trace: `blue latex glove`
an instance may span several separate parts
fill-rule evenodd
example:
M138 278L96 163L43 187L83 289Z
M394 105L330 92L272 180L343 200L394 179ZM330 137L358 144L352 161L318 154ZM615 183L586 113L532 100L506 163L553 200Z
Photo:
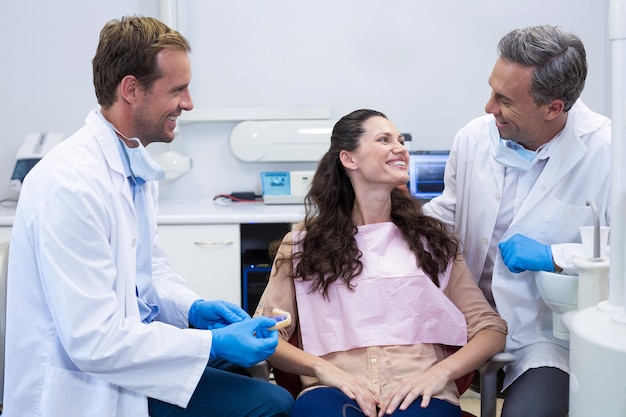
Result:
M518 273L525 271L543 271L554 272L554 266L552 252L550 245L545 245L520 234L516 234L507 240L498 244L505 264L511 272Z
M249 314L237 305L229 302L217 300L213 301L197 300L192 305L188 313L188 319L191 326L198 329L214 329L224 327L230 324L245 320L250 318Z
M255 318L232 324L225 327L216 329L212 331L212 343L210 359L220 358L227 360L243 367L250 367L267 358L274 353L278 343L278 330L268 330L268 328L276 324L275 320L269 317L260 316Z

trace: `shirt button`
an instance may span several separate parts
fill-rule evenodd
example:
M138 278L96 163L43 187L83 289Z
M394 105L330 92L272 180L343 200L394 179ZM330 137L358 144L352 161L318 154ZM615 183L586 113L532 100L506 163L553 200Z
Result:
M377 359L376 358L372 358L371 361L372 363L376 363L377 361Z
M374 379L371 381L375 384L379 383L378 382L378 379Z

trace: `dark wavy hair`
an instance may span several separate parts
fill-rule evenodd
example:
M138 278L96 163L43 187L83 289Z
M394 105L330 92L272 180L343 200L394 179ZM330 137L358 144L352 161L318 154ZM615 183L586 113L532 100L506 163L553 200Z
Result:
M285 262L297 262L292 278L300 278L313 281L311 291L320 291L328 299L328 287L338 280L344 281L349 288L354 289L351 280L362 272L361 252L357 247L355 236L358 230L351 217L355 194L350 180L338 157L342 150L353 151L359 146L359 139L365 131L363 123L372 117L378 116L388 118L382 113L374 110L360 109L342 117L335 125L332 132L330 148L321 159L305 199L306 209L304 224L305 232L301 240L294 239L293 245L301 244L301 250L277 260L278 265ZM391 220L400 229L410 248L416 255L417 263L427 274L435 284L439 286L438 276L445 271L448 265L458 253L458 242L447 230L441 222L422 213L420 201L410 196L406 189L396 188L391 191Z

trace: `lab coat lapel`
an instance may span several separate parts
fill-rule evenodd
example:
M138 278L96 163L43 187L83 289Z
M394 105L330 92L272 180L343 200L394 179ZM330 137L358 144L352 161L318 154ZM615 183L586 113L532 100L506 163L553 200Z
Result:
M134 206L129 181L128 181L117 145L116 140L119 140L115 136L110 126L106 124L96 112L92 111L87 118L86 123L93 132L95 139L98 143L103 153L105 159L110 169L111 179L116 189L121 193L132 216L134 216Z
M122 238L112 245L115 249L115 257L125 260L119 263L125 267L118 271L119 275L127 278L119 281L120 287L115 290L119 295L120 309L128 316L139 316L137 305L135 289L135 247L132 242L136 240L136 216L130 186L116 142L117 138L110 127L106 124L96 112L92 111L86 119L86 123L92 131L94 138L98 144L108 165L113 189L119 193L120 197L115 199L118 205L116 211L120 214L117 219L117 234ZM128 257L134 259L129 262Z
M532 187L527 197L516 214L512 224L525 217L529 211L545 198L548 193L574 168L584 156L586 151L586 147L578 135L565 131L563 136L554 146L550 151L551 155L555 156L548 159L544 168L538 178L534 187Z

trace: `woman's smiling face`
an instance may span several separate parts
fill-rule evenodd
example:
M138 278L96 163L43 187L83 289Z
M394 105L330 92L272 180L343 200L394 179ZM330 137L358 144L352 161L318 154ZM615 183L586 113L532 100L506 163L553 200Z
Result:
M348 153L353 161L355 170L359 172L361 180L370 183L384 183L394 187L408 182L409 178L408 169L409 159L408 152L404 145L404 138L392 122L383 117L375 116L363 122L364 132L359 139L359 146L353 151Z

